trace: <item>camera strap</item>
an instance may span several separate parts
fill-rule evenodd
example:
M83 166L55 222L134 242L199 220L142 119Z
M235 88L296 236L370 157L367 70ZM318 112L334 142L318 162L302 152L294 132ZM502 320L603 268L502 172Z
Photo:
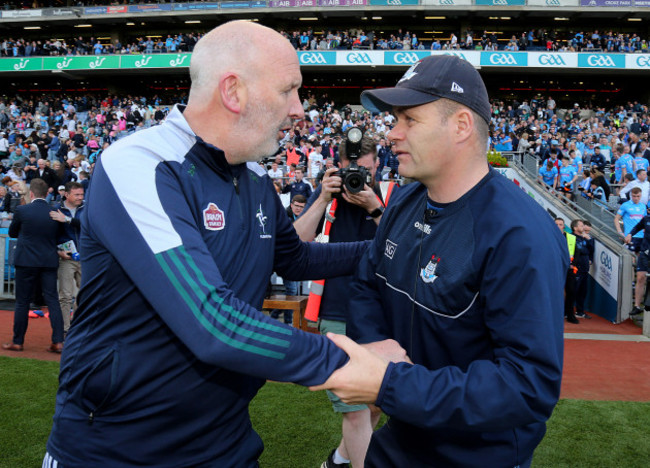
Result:
M321 243L329 243L329 235L332 225L335 220L335 214L338 204L338 199L332 199L327 206L325 213L325 221L323 225L321 233L316 237L315 241Z

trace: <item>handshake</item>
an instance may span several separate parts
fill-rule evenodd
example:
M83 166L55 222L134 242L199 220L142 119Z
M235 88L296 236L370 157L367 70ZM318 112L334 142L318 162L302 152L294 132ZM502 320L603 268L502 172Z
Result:
M331 390L344 402L348 404L374 404L379 393L389 362L397 363L402 362L413 364L406 352L397 341L391 339L360 345L345 336L328 333L327 337L350 356L348 363L331 374L328 380L321 385L310 387L311 391Z

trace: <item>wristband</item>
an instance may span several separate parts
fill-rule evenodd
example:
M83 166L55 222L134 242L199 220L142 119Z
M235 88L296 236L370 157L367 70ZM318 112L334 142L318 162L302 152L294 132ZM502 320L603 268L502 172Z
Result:
M370 211L369 216L373 218L377 218L381 216L384 212L385 209L382 205L371 212Z

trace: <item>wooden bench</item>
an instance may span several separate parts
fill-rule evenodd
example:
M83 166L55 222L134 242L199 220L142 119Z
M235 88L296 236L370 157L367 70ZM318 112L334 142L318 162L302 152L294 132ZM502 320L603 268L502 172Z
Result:
M304 317L308 299L308 296L298 296L272 295L264 300L263 308L271 310L277 309L282 310L293 310L293 326L307 332L319 333L314 322L307 321Z

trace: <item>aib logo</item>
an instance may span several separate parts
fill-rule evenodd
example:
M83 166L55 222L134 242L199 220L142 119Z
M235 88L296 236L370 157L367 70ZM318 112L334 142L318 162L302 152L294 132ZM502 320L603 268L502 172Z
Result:
M641 56L636 59L636 61L637 65L643 67L649 67L650 65L650 57Z
M495 5L508 5L508 1L506 0L493 0L492 4Z
M455 5L455 0L439 0L439 4L442 5Z
M546 0L546 5L551 6L561 6L561 4L560 0Z
M152 57L143 55L141 60L136 60L135 62L135 66L139 68L142 67L146 66L150 61Z
M346 55L346 60L348 63L355 64L370 64L372 63L372 59L370 58L369 54L365 53L350 53Z
M503 54L495 53L490 56L489 61L494 65L516 65L517 63L515 57L510 54Z
M416 53L408 53L400 52L395 54L394 59L395 63L402 64L413 64L419 61L420 59Z
M608 270L612 271L612 260L611 258L606 252L602 251L600 256L600 260L601 264L605 266Z
M543 54L539 56L539 63L542 65L564 65L566 66L564 59L559 55Z
M300 55L300 63L303 64L326 64L327 62L325 58L322 54L318 53L312 54L306 53Z
M616 66L614 62L611 57L604 55L590 55L587 60L588 66L597 67L614 67Z
M401 0L387 0L387 4L390 5L402 5L402 4Z

